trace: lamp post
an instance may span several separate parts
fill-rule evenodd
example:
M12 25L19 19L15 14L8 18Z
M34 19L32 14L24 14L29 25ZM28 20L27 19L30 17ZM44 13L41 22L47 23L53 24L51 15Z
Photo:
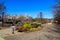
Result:
M15 27L13 23L11 27L12 29L12 34L14 34L14 31Z
M13 16L12 19L13 22L12 27L12 34L14 34L15 24L15 18L17 17Z

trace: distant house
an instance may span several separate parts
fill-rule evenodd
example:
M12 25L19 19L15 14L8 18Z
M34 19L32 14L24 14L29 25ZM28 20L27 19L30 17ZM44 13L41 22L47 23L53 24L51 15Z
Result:
M34 22L33 21L33 18L29 16L26 16L26 20L30 23Z
M52 23L53 21L53 19L47 19L48 24L49 23Z

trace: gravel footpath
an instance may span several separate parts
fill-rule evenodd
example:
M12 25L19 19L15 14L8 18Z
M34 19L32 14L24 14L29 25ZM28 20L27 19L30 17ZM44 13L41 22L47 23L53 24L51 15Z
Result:
M4 36L10 35L8 34L12 32L12 29L10 28L7 29L4 29L0 30L0 36L2 37L6 37Z
M11 36L19 34L20 35L24 33L25 32L19 33L21 32L14 31L14 34L12 34L12 29L10 28L6 28L8 29L0 30L0 37L5 38L3 37Z
M3 39L8 40L60 40L60 31L57 31L56 27L49 27L51 28L48 27L46 28L44 28L44 29L40 31L32 32L25 33L21 35L17 34L18 35L8 36ZM58 27L57 26L57 28L58 28ZM59 26L59 28L60 28L60 27Z
M0 39L0 40L4 40L1 36Z
M60 27L47 27L42 30L34 32L29 32L21 33L13 34L8 36L2 37L6 40L60 40L60 31L57 30L57 28L60 28ZM52 25L47 25L50 26ZM10 32L11 34L11 29ZM44 24L44 26L45 26L45 25ZM9 30L9 29L8 28L8 30ZM5 32L6 32L6 31L5 30ZM7 30L7 32L8 32L8 31ZM4 34L5 34L5 33L4 32ZM4 35L3 34L3 36L4 36Z

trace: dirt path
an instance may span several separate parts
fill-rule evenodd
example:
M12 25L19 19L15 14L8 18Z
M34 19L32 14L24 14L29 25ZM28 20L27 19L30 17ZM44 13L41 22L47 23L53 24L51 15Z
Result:
M7 36L13 35L12 32L12 28L6 28L8 29L4 29L0 30L0 37L4 37L3 38ZM15 34L14 35L18 34L22 34L24 33L20 33L16 31L14 31Z
M8 36L3 39L8 40L60 40L60 31L57 30L56 27L51 27L53 25L45 25L50 27L46 27L44 29L40 31L34 32L25 33L21 35L19 34L11 36ZM59 28L60 28L60 27L59 26Z
M13 29L10 28L6 29L0 30L0 36L3 37L7 35L7 34L12 32L12 30Z

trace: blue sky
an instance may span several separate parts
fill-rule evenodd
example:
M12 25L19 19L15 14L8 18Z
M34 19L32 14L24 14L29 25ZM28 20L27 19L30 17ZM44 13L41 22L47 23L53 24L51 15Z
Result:
M20 14L24 15L28 15L34 17L34 18L38 16L37 15L41 12L43 13L43 17L48 18L52 18L53 17L52 12L52 5L54 5L56 3L55 0L2 0L0 1L4 1L7 9L7 12L11 15L20 15Z

